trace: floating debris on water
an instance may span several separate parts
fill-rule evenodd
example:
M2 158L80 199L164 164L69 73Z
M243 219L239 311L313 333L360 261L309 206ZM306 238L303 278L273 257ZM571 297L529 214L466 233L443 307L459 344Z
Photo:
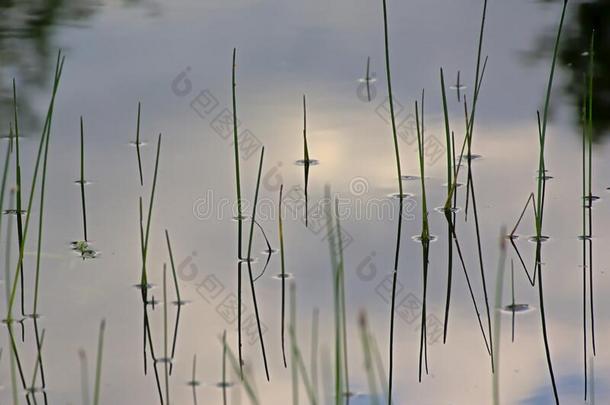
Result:
M91 246L91 242L86 241L74 241L70 242L71 250L77 254L84 259L94 259L99 256L100 252L95 250Z

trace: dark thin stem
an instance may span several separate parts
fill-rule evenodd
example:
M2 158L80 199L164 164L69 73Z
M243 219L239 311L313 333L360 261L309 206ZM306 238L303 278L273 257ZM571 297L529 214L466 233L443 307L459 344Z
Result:
M22 192L21 173L20 158L19 137L20 139L19 130L16 84L15 79L13 79L13 100L15 129L15 137L16 153L15 157L16 195L17 232L18 240L18 245L21 246L24 238L23 233L22 202ZM23 262L21 262L19 272L21 304L21 313L23 317L25 315L24 308L24 289L23 266Z
M12 311L16 294L18 280L22 277L22 273L25 245L35 191L38 176L38 172L43 148L46 138L50 136L51 132L52 117L54 108L55 99L58 89L64 62L64 58L61 56L61 52L58 52L52 95L39 144L37 155L34 168L30 192L26 214L26 218L23 230L23 236L19 248L19 257L16 268L16 276L13 280L13 282L8 303L7 320L12 322ZM18 218L21 217L19 213Z
M227 391L226 368L227 347L226 340L226 331L227 330L223 331L222 340L223 345L222 366L222 379L221 383L222 387L222 391L223 405L227 405Z
M85 242L88 241L87 226L87 222L85 196L85 187L84 164L84 131L83 118L81 115L80 120L80 183L81 199L83 219L84 239Z
M281 346L283 362L285 369L287 366L285 348L285 280L286 276L285 269L285 256L283 232L282 207L283 183L280 187L278 206L278 218L280 251L281 273Z
M304 167L304 185L305 207L305 222L306 228L308 225L308 187L310 164L310 159L308 146L307 139L307 122L306 101L306 97L307 96L303 95L303 131L304 153L304 161L303 159Z
M270 380L266 354L258 307L255 290L253 274L251 265L252 261L252 247L256 209L257 204L264 157L264 146L261 150L261 154L258 171L256 188L255 193L251 222L249 238L247 259L247 263L253 302L257 323L259 337L261 344L262 355L265 368L266 377L268 381Z
M37 258L36 256L35 284L34 293L34 299L32 315L36 326L38 311L37 313L40 281L40 268L42 245L42 239L43 219L45 195L45 189L47 169L47 163L49 144L49 137L47 137L45 141L45 145L43 161L42 175L40 191L40 211L38 227ZM45 394L45 404L46 402L46 392Z
M233 51L232 76L232 93L233 115L233 133L234 153L234 157L236 181L236 189L238 213L237 215L238 229L238 259L242 259L242 204L241 193L240 176L239 153L238 127L236 101L236 47ZM240 355L240 362L242 360Z
M369 103L371 101L370 82L371 78L370 77L370 57L367 57L366 74L365 78L367 91L367 99Z
M259 275L255 277L254 282L258 281L265 273L267 269L270 262L273 251L273 249L265 232L263 227L262 227L258 221L254 221L255 224L260 231L263 236L266 246L266 251L267 257L263 269Z
M451 229L452 234L459 260L465 276L469 292L473 305L477 318L479 326L488 354L491 356L491 351L483 325L481 318L480 312L474 294L463 256L460 244L455 231L454 225L451 218L451 214L447 211L445 211L445 217L449 224Z
M388 400L388 405L391 405L392 401L393 367L394 318L394 314L396 297L396 291L398 267L400 247L404 195L401 177L401 169L395 116L391 80L391 74L389 48L389 42L386 0L382 0L383 8L384 36L386 70L387 82L391 121L397 172L397 178L399 190L399 214L397 222L397 230L396 245L392 286L392 293L390 313L389 360Z
M512 308L512 342L514 342L515 336L515 296L514 275L514 263L512 259L511 260L511 294L512 302L511 300Z
M104 336L106 321L102 319L100 326L99 334L97 355L95 380L94 393L93 405L98 405L100 396L102 365L103 348L104 342Z
M163 271L163 331L164 333L163 346L164 360L163 358L164 368L165 390L165 404L170 405L169 373L169 367L170 359L168 353L168 338L167 315L167 272L166 265L164 262Z
M483 260L478 214L475 195L474 183L469 159L469 165L468 176L470 179L470 184L471 198L475 223L476 236L477 246L479 265L484 296L488 327L489 345L490 352L493 353L492 327L488 295ZM493 354L491 357L491 363L492 373L495 371Z
M236 48L233 49L232 74L232 96L233 118L233 134L234 156L237 206L238 210L237 216L238 230L238 243L237 252L238 260L241 261L243 257L242 246L242 230L243 226L242 203L240 178L239 149L237 112L236 89ZM238 350L240 374L241 379L243 380L243 360L242 351L241 318L241 276L241 262L238 266Z
M182 304L179 302L177 302L176 305L177 308L175 321L172 342L172 346L170 359L172 360L170 364L169 374L172 375L173 369L173 360L175 357L175 352L177 344L177 340L179 327Z
M177 302L178 306L179 306L183 303L181 297L180 293L178 280L175 267L173 255L168 231L166 228L165 233L166 239L170 261L170 264L172 269L172 273L175 289L176 290Z
M192 369L192 378L191 382L192 386L193 399L194 405L197 405L197 390L196 390L198 382L197 383L196 377L197 361L197 357L195 354L193 358Z
M591 36L589 55L590 61L589 65L588 98L588 114L587 118L588 122L588 179L589 219L589 290L591 325L591 334L593 354L595 357L596 353L595 324L594 311L593 276L593 265L592 242L593 233L592 226L592 206L594 199L592 192L592 179L593 175L592 168L592 152L593 130L593 92L594 70L595 40L595 30L593 30Z
M33 322L34 326L36 343L38 359L37 363L41 378L41 385L42 393L45 405L48 404L48 399L46 389L46 381L44 369L44 365L42 355L42 349L44 334L44 329L41 334L39 333L37 317L34 314L33 318Z
M441 89L443 105L445 128L446 133L447 157L447 190L448 198L450 198L451 188L452 190L453 175L455 171L453 167L455 158L453 150L454 146L451 140L450 133L449 117L447 105L446 94L443 70L441 67L440 71ZM453 258L453 245L451 237L451 230L448 225L447 230L448 258L447 265L447 290L445 308L445 313L443 331L443 343L446 343L451 293ZM458 101L459 99L459 70L458 73L458 81L457 86L458 90ZM423 156L422 150L420 151L420 160Z
M8 329L11 348L17 367L23 390L26 391L26 400L29 405L30 403L29 397L27 393L27 387L24 374L23 369L17 348L12 329L12 321L7 321L7 329Z
M136 148L138 165L139 175L141 186L143 186L143 175L141 159L140 144L141 146L140 135L140 128L141 108L141 104L139 101L138 104L137 120L136 139Z
M152 187L146 226L144 234L143 253L141 283L144 301L146 301L148 279L147 275L146 258L147 260L148 247L153 207L157 181L161 147L161 141L162 135L158 134L157 149L155 164Z

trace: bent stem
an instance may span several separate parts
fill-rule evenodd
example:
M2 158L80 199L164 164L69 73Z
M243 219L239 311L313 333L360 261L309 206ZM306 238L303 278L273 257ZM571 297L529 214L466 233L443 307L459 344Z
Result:
M264 157L265 148L262 147L258 170L257 180L255 192L249 237L247 256L247 263L251 289L251 291L256 318L259 337L261 344L261 348L267 381L270 380L266 354L263 336L255 290L253 273L252 270L252 246L257 204Z
M401 175L400 154L399 156L398 140L391 83L391 70L390 65L389 42L386 0L382 0L383 10L384 33L385 55L386 72L392 131L396 164L398 186L399 188L399 214L397 222L397 231L396 244L392 285L392 292L390 314L389 351L389 368L388 391L388 405L391 405L392 401L393 368L394 316L398 267L400 247L402 221L403 201L404 196Z

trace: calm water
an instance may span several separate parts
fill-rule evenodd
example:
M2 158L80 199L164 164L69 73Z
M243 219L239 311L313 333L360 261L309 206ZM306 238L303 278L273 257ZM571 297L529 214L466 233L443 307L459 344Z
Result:
M390 279L393 264L397 209L395 167L387 103L380 1L284 2L277 0L181 1L166 3L150 1L69 1L46 7L30 0L0 7L1 107L5 135L11 117L11 77L17 77L21 123L24 181L28 186L49 94L56 50L64 49L66 62L53 122L45 211L39 327L46 329L43 353L49 403L81 403L79 349L86 350L92 378L99 321L107 318L102 387L102 404L159 403L154 376L142 372L142 299L132 285L139 282L141 265L137 197L149 198L158 132L163 134L159 177L152 222L148 264L152 283L161 285L163 264L169 261L163 230L169 230L183 298L191 302L182 308L171 386L172 403L191 404L191 357L198 357L198 403L222 404L220 388L222 349L219 339L225 329L233 351L237 345L236 322L230 306L237 291L235 256L237 238L233 207L235 196L233 150L223 118L231 110L231 51L238 47L237 76L238 108L242 137L242 189L248 202L253 196L260 144L266 147L258 217L275 249L279 248L276 207L280 182L289 196L302 196L303 168L293 163L302 158L302 94L307 94L309 152L320 164L309 168L309 201L323 199L326 184L341 201L342 223L346 239L345 255L350 391L359 393L350 404L369 404L357 318L365 309L387 365ZM458 69L464 93L470 100L482 1L417 0L406 3L390 2L393 83L402 132L400 143L404 175L419 176L416 142L411 128L414 99L426 88L426 129L430 144L426 174L432 233L439 239L431 244L428 294L430 375L417 383L422 287L421 246L411 238L421 232L420 180L405 180L405 208L395 338L395 404L490 404L493 378L460 263L455 260L451 314L446 345L438 333L444 314L447 262L446 222L443 215L432 209L444 204L446 192L444 134L438 69L443 66L448 86L456 84ZM473 151L483 158L472 161L490 306L494 304L501 226L512 229L530 193L535 190L538 152L536 110L542 106L560 2L490 2L484 50L489 59L478 107ZM543 266L547 325L561 403L583 403L581 261L581 141L578 121L581 80L591 21L607 27L610 10L604 1L588 7L576 2L569 6L547 140L547 185ZM287 206L284 227L287 268L297 286L299 344L309 366L312 311L320 310L319 389L332 385L329 360L334 347L332 278L326 227L311 217L308 229L296 204ZM537 288L531 288L513 250L509 249L501 307L511 304L510 260L514 260L516 302L533 308L516 314L515 342L511 343L511 314L502 314L499 367L501 404L552 404L552 395L541 332ZM596 114L596 139L593 156L593 193L602 199L594 204L594 268L597 352L594 362L595 399L601 404L609 397L610 355L604 344L610 337L607 262L609 162L606 117ZM267 384L254 328L244 332L244 357L263 405L291 403L291 376L280 358L280 254L272 255L266 274L256 284L272 381ZM484 308L471 206L465 223L465 186L458 189L457 229L479 307ZM84 261L70 251L69 242L83 238L79 186L79 116L85 123L88 232L100 257ZM536 233L530 210L521 223L517 245L531 268L536 247L526 239ZM11 402L8 335L3 332L0 377L2 404ZM29 382L36 357L32 321L27 320L25 343L19 343L26 378ZM463 111L455 90L448 91L449 106L458 144L463 138ZM137 102L142 101L141 137L144 187L140 187L135 147ZM27 285L33 285L36 239L33 226L26 246L25 271ZM151 326L157 352L163 349L162 306L151 312ZM597 111L607 111L608 89L600 78L595 103ZM255 273L259 273L266 260L264 240L257 236ZM249 403L246 394L238 386L229 389L230 403ZM371 57L371 102L361 80ZM245 317L253 316L249 287L244 295ZM608 32L599 32L599 54L608 49ZM32 288L26 288L26 312L31 311ZM599 76L606 75L610 68L600 56ZM157 286L150 294L161 301L163 290ZM12 265L18 253L13 239ZM37 204L31 222L37 225ZM308 403L302 385L301 403ZM6 240L6 216L1 237Z

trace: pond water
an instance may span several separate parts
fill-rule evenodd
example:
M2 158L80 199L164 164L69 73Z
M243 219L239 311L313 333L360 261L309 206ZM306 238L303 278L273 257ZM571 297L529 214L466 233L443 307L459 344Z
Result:
M228 359L224 384L222 334L237 357L237 233L231 87L232 51L237 48L236 85L246 251L261 147L266 146L256 217L268 240L273 254L256 226L251 266L255 277L267 269L255 283L271 382L266 380L252 302L247 263L243 261L243 368L262 405L293 403L291 364L284 368L281 347L281 285L286 280L286 326L289 318L289 285L296 285L296 334L305 367L322 404L334 403L335 306L329 229L320 203L328 189L339 205L343 245L347 344L350 404L385 403L384 391L370 392L358 319L363 310L380 352L381 371L388 372L391 281L394 263L399 198L387 90L381 1L173 0L51 2L21 1L1 5L0 132L6 138L12 121L12 77L16 78L19 111L23 204L27 204L36 155L51 91L56 53L61 48L66 59L53 115L46 180L38 313L12 326L28 388L37 362L36 328L46 331L42 351L48 403L82 403L81 380L85 373L92 393L100 320L106 319L100 404L161 403L149 351L143 353L143 308L140 290L142 261L138 199L142 197L146 227L159 132L162 139L147 258L150 338L154 344L164 397L164 312L167 308L170 352L177 312L180 318L169 386L171 403L192 404L194 387L200 404L223 404L223 385L230 404L251 403L246 389ZM448 256L447 223L442 209L447 195L446 146L439 69L445 73L448 107L458 155L465 135L463 100L472 101L482 0L388 2L392 74L404 189L401 249L398 269L393 358L394 404L492 404L493 379L490 360L455 247L447 340L443 343ZM480 264L472 198L466 203L468 165L463 160L458 180L455 227L485 332L499 326L493 336L500 353L495 363L501 404L554 404L543 337L537 284L532 288L515 249L504 236L512 230L537 183L538 155L537 110L542 110L562 1L489 1L482 55L488 59L477 107L471 165L482 254ZM545 319L560 403L584 403L584 357L587 361L589 401L609 398L610 356L604 344L610 337L608 250L609 209L608 72L610 6L605 1L569 3L552 96L545 154L546 182L542 261ZM592 160L593 236L582 238L582 132L579 121L591 28L597 27ZM426 302L428 373L418 382L422 306L422 196L414 108L425 87L426 164L424 176L431 235ZM36 190L23 262L25 314L32 314L40 205ZM583 352L583 243L592 247L596 354L593 358L590 317L587 313L587 352ZM536 229L532 209L527 208L513 240L531 276L534 270ZM16 214L5 213L2 225L2 249L12 280L19 254ZM12 402L9 333L1 334L0 402ZM277 207L281 183L284 189L283 230L286 275L281 273ZM15 170L11 159L3 209L14 209ZM169 233L182 303L177 304L165 232ZM307 94L307 159L303 154L303 94ZM488 328L480 265L484 268L492 326ZM84 124L84 179L80 177L80 116ZM86 192L87 238L83 238L81 182ZM317 350L312 351L312 319L319 322ZM299 403L310 403L305 384L299 382ZM167 264L167 305L163 305L163 264ZM19 403L26 403L26 394L17 375ZM139 149L136 136L138 102L141 106ZM506 245L506 261L499 267L501 240ZM308 200L307 227L303 208L305 188ZM19 289L14 314L22 312ZM83 372L81 352L86 354L88 373ZM138 148L141 156L142 182L138 170ZM1 140L2 157L10 142Z

